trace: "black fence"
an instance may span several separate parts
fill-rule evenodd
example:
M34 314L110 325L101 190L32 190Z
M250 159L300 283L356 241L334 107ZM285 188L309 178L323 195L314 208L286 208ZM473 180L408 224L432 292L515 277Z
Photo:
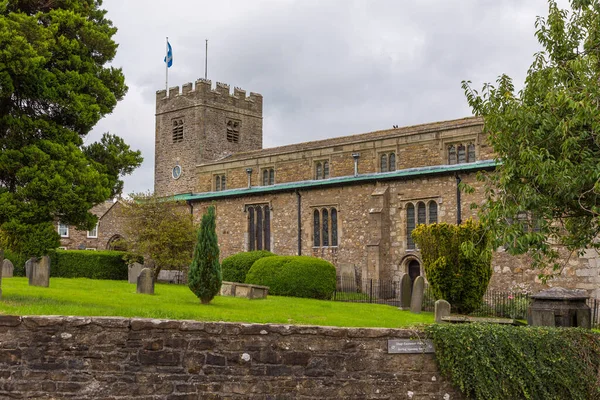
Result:
M366 280L337 277L337 289L332 296L332 300L349 302L386 304L394 306L400 306L400 291L399 282L373 279ZM523 320L527 320L527 310L531 301L529 293L501 291L489 289L485 294L479 307L469 315L473 316L493 318L509 318ZM600 329L600 299L591 298L586 302L591 309L591 318L592 328ZM430 286L426 284L424 290L423 311L433 312L436 299Z

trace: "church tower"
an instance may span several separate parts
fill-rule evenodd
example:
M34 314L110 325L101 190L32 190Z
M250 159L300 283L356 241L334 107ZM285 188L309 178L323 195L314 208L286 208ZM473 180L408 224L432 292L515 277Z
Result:
M162 196L195 192L197 183L196 170L197 165L221 159L233 153L262 149L262 95L251 92L247 98L245 91L235 87L232 95L228 84L216 83L216 88L212 90L210 80L198 79L194 85L187 83L180 87L170 87L168 97L165 90L158 91L156 95L155 167L154 180L154 190L157 195Z

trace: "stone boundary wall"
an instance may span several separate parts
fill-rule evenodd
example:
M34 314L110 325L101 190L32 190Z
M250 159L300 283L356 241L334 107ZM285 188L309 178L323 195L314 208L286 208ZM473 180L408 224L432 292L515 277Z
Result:
M461 398L448 382L440 377L433 354L387 354L387 340L413 337L420 332L403 329L370 329L228 323L116 318L106 317L0 316L0 398L77 399L313 399L457 399Z

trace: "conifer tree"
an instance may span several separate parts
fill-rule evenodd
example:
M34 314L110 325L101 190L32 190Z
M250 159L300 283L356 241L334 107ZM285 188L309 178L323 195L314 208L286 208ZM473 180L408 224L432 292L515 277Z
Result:
M215 214L214 206L210 206L207 212L203 215L192 262L188 274L188 285L192 292L201 300L202 304L208 304L219 291L222 283L222 279L221 266L219 260L219 252L218 241L216 233Z

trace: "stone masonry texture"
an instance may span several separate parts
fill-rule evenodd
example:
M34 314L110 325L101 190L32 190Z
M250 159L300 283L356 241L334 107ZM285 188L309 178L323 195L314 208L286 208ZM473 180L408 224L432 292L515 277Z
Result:
M94 317L38 317L0 316L0 398L70 399L140 399L144 400L225 399L369 399L455 400L463 398L439 373L433 354L387 354L387 340L416 337L420 332L402 329L369 329L227 323Z

